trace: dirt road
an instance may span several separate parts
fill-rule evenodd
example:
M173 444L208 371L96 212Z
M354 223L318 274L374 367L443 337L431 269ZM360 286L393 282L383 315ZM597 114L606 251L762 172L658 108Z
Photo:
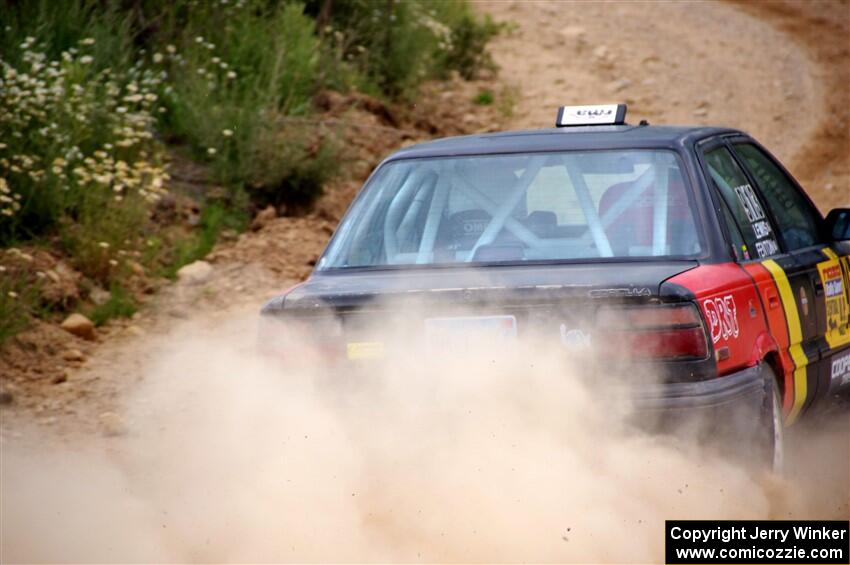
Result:
M495 53L502 70L500 79L518 86L522 94L510 127L551 127L558 105L603 102L627 102L631 123L644 119L656 124L720 125L744 129L760 140L789 166L823 211L850 202L849 94L850 5L846 2L741 2L742 7L727 3L622 2L596 3L500 1L479 3L480 8L497 18L517 22L517 31L496 44Z
M496 42L493 53L501 69L500 84L516 88L516 108L506 127L549 127L559 104L627 101L630 121L646 119L653 123L727 125L742 128L759 138L799 175L823 210L850 202L850 167L848 163L847 80L848 2L823 3L798 26L802 4L743 9L726 3L636 3L480 2L476 8L517 25L512 33ZM134 428L150 429L152 415L141 408L126 412L128 398L138 399L154 364L175 357L174 346L195 335L213 331L234 319L249 319L266 298L306 276L334 225L334 218L279 218L260 230L219 246L209 259L214 269L203 281L177 283L163 292L142 314L126 324L116 324L105 342L92 350L88 360L59 385L49 385L30 400L21 394L15 405L3 408L0 438L6 446L53 440L60 446L84 446L118 454L120 481L131 486L145 471L138 458L126 456L134 447ZM847 514L846 485L838 501L830 498L835 490L812 490L814 501L803 513L831 506L829 513ZM817 480L841 487L843 463L826 461ZM249 323L233 334L233 348L248 347L251 331ZM216 559L216 553L178 553L178 559ZM195 343L189 363L205 363L203 347ZM252 553L236 553L237 560L264 558ZM462 543L447 557L464 558ZM470 129L493 127L470 119ZM234 398L215 398L226 404L243 394L233 389ZM170 444L169 455L179 458L180 448ZM426 541L440 540L434 531L428 530ZM220 341L211 341L211 349L226 346ZM843 457L846 452L834 449L832 457Z

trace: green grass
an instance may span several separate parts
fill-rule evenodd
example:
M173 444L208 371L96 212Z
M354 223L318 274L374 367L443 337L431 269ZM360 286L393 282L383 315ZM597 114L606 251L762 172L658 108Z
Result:
M112 300L94 310L99 323L134 310L129 284L131 260L141 262L149 271L173 277L180 267L208 254L223 229L244 230L250 210L272 205L296 214L309 209L339 168L340 133L302 120L314 114L313 99L321 90L357 90L389 101L413 101L422 82L458 73L468 79L495 67L485 47L502 25L474 16L466 2L343 0L252 0L201 2L194 0L29 0L4 3L0 37L0 246L48 242L91 282L114 290ZM203 208L200 225L187 236L180 226L161 225L152 220L153 205L169 186L164 157L168 146L178 146L210 169L214 181L226 188L226 198L200 204ZM0 340L19 331L28 318L53 315L16 283L0 279ZM477 103L492 104L500 98L482 93Z
M32 287L4 272L0 274L0 343L27 327L32 304L37 300L37 294Z
M202 212L198 230L191 236L178 242L169 254L162 272L163 276L174 280L178 270L182 267L206 256L213 248L221 232L227 228L239 232L244 231L248 221L248 216L245 211L214 202L205 207ZM161 253L161 249L154 249L154 253Z
M97 326L101 326L111 319L120 317L129 318L137 311L138 307L131 294L119 284L113 284L110 288L110 297L104 304L97 306L91 311L90 316L91 321Z
M473 99L473 103L484 106L488 106L493 104L495 97L494 93L488 89L484 89L479 92Z

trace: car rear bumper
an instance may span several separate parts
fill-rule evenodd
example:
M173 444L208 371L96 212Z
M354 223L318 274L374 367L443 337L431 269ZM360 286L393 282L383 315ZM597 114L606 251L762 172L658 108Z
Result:
M763 376L760 365L756 365L728 375L695 382L652 384L632 391L633 404L638 411L689 412L695 409L721 410L728 409L732 410L745 407L757 410L763 405L765 392Z

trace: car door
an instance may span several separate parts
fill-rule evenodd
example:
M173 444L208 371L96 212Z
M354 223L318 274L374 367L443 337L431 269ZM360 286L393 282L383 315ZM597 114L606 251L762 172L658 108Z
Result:
M850 311L847 291L848 287L847 271L838 255L823 238L822 218L813 204L794 180L770 154L753 141L746 138L730 139L732 149L754 183L778 230L777 237L782 247L794 260L796 265L785 272L796 291L801 293L799 299L804 346L810 359L817 355L817 377L814 390L808 390L809 404L819 403L822 398L835 393L846 384L845 375L850 373L850 353ZM802 302L803 294L807 293L812 289L808 305Z
M783 407L787 422L791 423L810 406L818 387L818 365L816 312L812 304L813 288L807 272L796 258L781 247L774 222L754 183L732 151L732 147L723 139L702 147L701 157L707 178L713 184L720 214L724 220L736 260L749 275L757 289L759 303L749 307L750 312L760 306L766 326L773 341L779 349L779 357L774 368L778 374L783 398Z

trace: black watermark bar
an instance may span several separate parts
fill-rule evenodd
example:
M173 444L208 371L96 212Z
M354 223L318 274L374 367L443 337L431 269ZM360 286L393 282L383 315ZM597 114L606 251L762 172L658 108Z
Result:
M726 521L692 520L667 520L665 528L665 562L670 565L679 564L697 565L702 564L850 564L850 521Z

